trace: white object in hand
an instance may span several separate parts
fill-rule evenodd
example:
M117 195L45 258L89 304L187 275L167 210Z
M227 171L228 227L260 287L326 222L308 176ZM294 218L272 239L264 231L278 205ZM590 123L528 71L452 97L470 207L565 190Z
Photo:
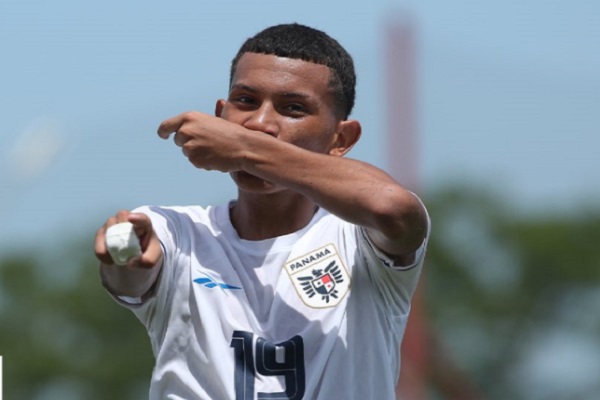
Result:
M124 266L130 259L141 254L141 249L138 238L134 231L132 223L124 222L110 226L107 230L105 236L107 249L116 265Z

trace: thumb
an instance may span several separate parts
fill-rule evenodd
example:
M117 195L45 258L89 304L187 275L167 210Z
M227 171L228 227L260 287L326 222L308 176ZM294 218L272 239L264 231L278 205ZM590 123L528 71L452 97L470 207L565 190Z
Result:
M154 231L151 220L146 214L140 213L131 213L128 217L128 221L132 224L135 232L140 242L140 246L143 252L146 250L152 237L155 236Z
M153 228L151 220L146 214L140 213L133 213L128 216L128 221L132 223L135 232L139 240L142 254L134 259L132 264L128 264L133 267L152 268L160 262L163 256L160 242Z

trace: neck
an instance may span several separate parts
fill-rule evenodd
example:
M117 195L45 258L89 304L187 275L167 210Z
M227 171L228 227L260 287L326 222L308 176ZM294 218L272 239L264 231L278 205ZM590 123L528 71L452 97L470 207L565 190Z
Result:
M316 204L307 198L296 193L259 194L260 195L239 191L238 200L230 212L231 221L240 238L248 240L261 240L284 235L294 232L306 226L310 221L318 208Z

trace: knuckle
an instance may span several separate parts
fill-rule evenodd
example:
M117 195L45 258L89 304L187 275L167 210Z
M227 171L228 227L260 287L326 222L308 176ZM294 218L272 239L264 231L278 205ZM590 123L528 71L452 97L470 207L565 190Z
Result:
M95 248L94 253L97 258L101 260L107 256L107 254L106 252L101 250L97 248Z
M175 134L175 135L174 139L180 141L182 146L188 139L189 141L189 129L184 126L183 126L178 129L178 130Z
M128 210L119 210L116 215L117 221L118 219L127 218L130 213Z
M104 264L113 264L114 262L112 259L112 258L107 252L101 251L96 250L95 253L96 258L101 262Z
M188 111L183 113L182 118L185 121L189 121L194 119L198 113L193 111Z

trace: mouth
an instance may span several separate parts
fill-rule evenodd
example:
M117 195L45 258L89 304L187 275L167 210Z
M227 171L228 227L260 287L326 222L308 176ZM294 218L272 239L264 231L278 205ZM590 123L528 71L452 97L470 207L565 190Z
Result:
M257 176L249 173L245 171L236 171L231 173L233 180L239 185L246 185L248 184L253 185L272 186L272 183Z

